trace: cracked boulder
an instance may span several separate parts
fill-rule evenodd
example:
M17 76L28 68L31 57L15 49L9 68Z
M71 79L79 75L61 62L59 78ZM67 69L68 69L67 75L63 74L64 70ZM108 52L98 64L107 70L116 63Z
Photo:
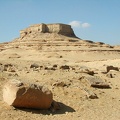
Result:
M24 83L20 81L16 80L11 80L9 81L5 84L5 85L3 89L3 100L9 105L20 108L29 108L42 109L46 109L50 108L53 101L53 95L51 91L46 88L46 87L34 84L30 84Z

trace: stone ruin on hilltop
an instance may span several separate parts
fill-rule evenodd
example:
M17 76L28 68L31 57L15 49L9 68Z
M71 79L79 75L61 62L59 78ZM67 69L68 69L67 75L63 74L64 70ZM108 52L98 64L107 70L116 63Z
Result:
M76 37L73 31L73 30L70 25L55 23L57 24L45 24L41 23L43 24L36 24L29 27L25 29L20 31L20 37L22 38L29 34L40 33L55 33L71 37Z
M100 42L96 42L96 43L92 41L88 40L83 40L79 38L75 35L73 30L70 25L58 23L51 24L47 24L41 23L43 24L38 24L32 25L27 28L24 29L20 31L20 37L15 39L7 44L8 43L4 44L5 47L9 47L20 48L27 47L27 49L32 49L30 48L38 49L42 51L58 51L63 50L63 48L64 46L64 50L68 51L71 50L79 50L84 49L85 45L87 48L96 47L107 47L109 48L110 46Z

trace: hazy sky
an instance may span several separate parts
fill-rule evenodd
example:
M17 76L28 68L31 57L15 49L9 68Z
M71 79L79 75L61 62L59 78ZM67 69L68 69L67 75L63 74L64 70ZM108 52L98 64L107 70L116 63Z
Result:
M46 23L61 23L73 25L72 26L76 35L82 39L92 40L96 42L96 41L100 41L109 44L114 45L119 44L120 46L120 0L0 0L0 42L10 41L14 39L15 38L19 37L19 31L31 25L31 24Z

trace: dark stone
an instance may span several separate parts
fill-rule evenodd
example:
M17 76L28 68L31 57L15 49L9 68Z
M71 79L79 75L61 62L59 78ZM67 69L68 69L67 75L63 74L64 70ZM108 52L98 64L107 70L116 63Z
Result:
M67 65L64 65L59 68L65 70L67 69L69 69L71 68Z
M111 70L119 71L119 68L117 67L111 66L107 66L106 70L107 68L107 73Z
M30 68L37 68L41 67L37 64L35 63L31 65Z

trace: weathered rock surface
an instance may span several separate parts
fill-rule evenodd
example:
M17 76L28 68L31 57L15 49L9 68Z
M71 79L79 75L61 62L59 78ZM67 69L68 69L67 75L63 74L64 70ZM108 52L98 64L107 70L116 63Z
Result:
M45 87L44 86L40 86L33 84L31 84L29 85L17 80L12 80L8 81L5 85L3 89L3 98L6 103L12 106L16 107L29 108L42 109L46 109L50 108L51 104L53 100L53 96L50 90L49 90Z
M92 76L88 75L90 76L85 76L85 78L84 79L89 83L91 87L100 88L110 88L110 85L102 80L100 77L94 76Z

